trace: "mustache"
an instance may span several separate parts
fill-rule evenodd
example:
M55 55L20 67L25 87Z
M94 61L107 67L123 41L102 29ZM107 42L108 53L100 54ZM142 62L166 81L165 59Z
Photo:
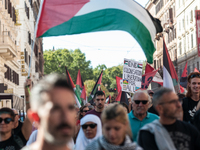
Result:
M58 125L56 129L59 130L59 129L68 128L72 129L72 126L67 123L63 123L59 125L59 127Z

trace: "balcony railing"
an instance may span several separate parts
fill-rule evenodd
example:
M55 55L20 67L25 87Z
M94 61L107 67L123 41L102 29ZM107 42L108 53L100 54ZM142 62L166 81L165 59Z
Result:
M4 31L0 36L0 55L2 56L7 60L12 60L15 56L16 58L17 49L16 44L11 38L10 32L8 31Z

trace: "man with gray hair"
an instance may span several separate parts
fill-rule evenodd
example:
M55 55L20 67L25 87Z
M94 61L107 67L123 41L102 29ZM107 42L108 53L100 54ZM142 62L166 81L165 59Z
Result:
M153 122L144 126L139 132L138 139L138 144L145 150L165 150L163 149L170 150L199 150L200 148L200 135L197 129L193 126L185 122L184 122L177 120L177 116L178 117L181 110L181 102L178 97L176 93L175 93L170 89L166 88L162 88L154 94L153 99L153 104L160 116L160 119Z
M36 122L38 125L38 133L36 142L28 146L23 148L23 150L47 150L45 149L52 150L62 150L60 149L70 150L66 143L70 142L74 132L74 128L76 124L76 112L74 104L75 104L75 98L73 89L68 83L66 79L56 74L51 74L42 79L38 84L34 86L31 92L31 96L30 103L31 107L28 112L28 116L30 120Z
M131 130L132 132L133 140L136 141L138 132L139 132L140 128L141 128L146 124L151 122L157 119L159 119L160 118L156 115L148 112L149 104L151 100L149 95L148 94L146 90L139 90L134 94L132 106L133 110L128 114Z

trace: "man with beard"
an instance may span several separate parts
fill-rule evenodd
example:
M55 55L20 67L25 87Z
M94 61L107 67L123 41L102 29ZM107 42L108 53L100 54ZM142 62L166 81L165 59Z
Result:
M140 129L141 128L146 124L151 122L157 119L159 119L160 118L156 115L148 112L149 104L151 101L150 97L147 92L148 91L142 90L144 91L139 90L134 94L132 106L133 110L128 114L130 125L132 133L133 139L135 142L137 139L137 135Z
M182 103L183 111L183 121L190 122L191 122L194 115L196 111L197 105L200 99L200 73L196 72L193 72L192 74L191 72L187 79L188 83L186 96L183 100L183 105Z
M88 114L92 114L98 116L101 120L101 114L104 108L104 105L106 100L105 93L102 91L97 91L94 96L94 101L96 105L95 109L92 110L86 113L86 116Z
M153 104L160 116L160 120L156 120L151 123L146 125L140 130L138 140L138 144L145 150L165 150L163 149L170 150L199 150L200 148L200 134L196 128L188 123L177 120L177 116L178 117L181 110L181 102L178 97L171 89L166 88L162 88L154 94L153 99Z
M47 76L43 79L36 85L33 88L31 92L30 106L31 106L27 113L30 120L36 122L38 125L38 133L37 138L35 142L29 146L23 148L23 150L69 150L69 147L66 145L70 142L74 132L74 128L76 124L75 98L73 89L68 83L65 77L60 76L55 74L50 74L52 75Z

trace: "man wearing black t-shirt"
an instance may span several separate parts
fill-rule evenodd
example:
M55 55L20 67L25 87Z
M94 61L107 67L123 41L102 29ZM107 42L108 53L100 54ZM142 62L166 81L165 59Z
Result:
M176 119L178 117L181 110L181 101L180 103L178 96L170 89L166 88L162 88L154 94L153 99L153 104L155 107L160 116L160 117L159 121L155 121L151 123L146 125L140 130L138 140L138 144L145 150L160 150L164 149L171 150L200 150L200 134L198 130L194 127L188 123L180 121Z
M183 111L183 121L190 122L194 115L196 111L196 108L200 98L200 73L196 72L194 72L190 74L187 79L188 82L187 91L186 97L183 100L183 105L182 103Z
M0 110L0 150L19 150L23 147L23 143L18 136L14 136L12 133L12 129L14 128L14 112L9 108L3 108L1 109Z

